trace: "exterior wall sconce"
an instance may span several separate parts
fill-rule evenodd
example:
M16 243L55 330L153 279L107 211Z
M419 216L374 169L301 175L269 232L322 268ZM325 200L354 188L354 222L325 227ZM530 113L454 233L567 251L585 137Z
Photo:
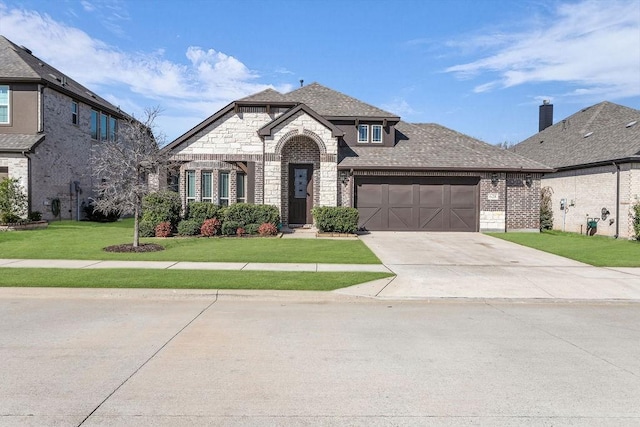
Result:
M491 176L491 182L493 186L496 186L498 184L499 178L498 174L496 173L492 173Z
M525 184L529 187L533 186L532 185L533 179L532 181L532 176L531 174L527 174L525 177Z

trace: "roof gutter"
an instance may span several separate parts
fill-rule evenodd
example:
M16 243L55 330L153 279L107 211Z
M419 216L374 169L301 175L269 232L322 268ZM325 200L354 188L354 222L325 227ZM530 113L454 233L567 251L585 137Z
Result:
M379 166L373 165L365 166L343 165L344 166L338 165L338 170L352 170L356 171L363 170L388 170L386 171L400 170L404 171L409 170L421 171L440 172L449 172L453 171L458 172L508 172L531 173L551 173L557 170L550 168L547 169L543 168L491 168L455 167L424 167L402 166Z
M620 208L620 167L619 163L613 162L612 163L616 168L616 220L615 218L616 225L616 229L614 237L616 240L619 236L619 230Z

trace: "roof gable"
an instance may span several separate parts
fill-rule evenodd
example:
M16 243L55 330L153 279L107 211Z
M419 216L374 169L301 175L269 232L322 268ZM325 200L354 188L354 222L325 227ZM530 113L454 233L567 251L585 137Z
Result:
M258 134L261 136L270 136L274 128L283 123L300 111L302 111L310 116L330 130L332 133L332 137L340 137L344 135L344 132L339 129L330 122L311 109L311 108L304 104L296 106L258 130Z
M623 160L640 155L640 110L634 109L606 101L581 110L510 148L511 151L538 161L544 161L557 168L569 168L584 165Z

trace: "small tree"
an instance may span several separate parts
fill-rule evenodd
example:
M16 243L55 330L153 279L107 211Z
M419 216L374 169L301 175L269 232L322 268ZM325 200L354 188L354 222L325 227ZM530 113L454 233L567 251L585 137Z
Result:
M637 201L632 207L633 214L632 223L634 232L634 236L635 240L640 241L640 201Z
M552 200L552 196L553 190L549 187L543 187L541 190L540 215L540 230L549 230L553 228L553 219Z
M11 222L16 222L21 218L25 216L27 212L27 196L22 187L17 179L9 178L7 179L3 179L0 183L0 222L10 223Z
M95 145L92 155L93 173L99 183L95 189L98 196L95 201L95 208L106 214L115 212L134 215L134 226L133 247L139 247L139 226L142 209L142 201L144 196L151 192L147 180L148 174L168 165L168 157L167 152L161 150L159 142L165 137L153 134L154 123L160 112L159 107L145 110L143 121L130 117L119 125L116 138L101 142Z

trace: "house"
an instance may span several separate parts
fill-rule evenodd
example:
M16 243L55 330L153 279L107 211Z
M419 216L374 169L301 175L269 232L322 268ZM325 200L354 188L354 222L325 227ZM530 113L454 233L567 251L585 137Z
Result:
M166 146L173 159L181 164L175 175L184 207L191 201L205 201L224 205L241 202L270 204L280 208L283 225L295 226L313 223L311 209L315 206L353 206L360 211L360 227L369 230L485 231L539 230L540 177L551 169L543 164L482 142L436 124L412 124L404 122L398 116L321 85L313 83L284 94L271 89L232 102Z
M15 44L0 35L0 179L8 177L18 179L28 196L29 211L40 211L45 219L79 219L83 216L82 207L93 194L94 180L91 173L90 158L92 146L108 139L115 138L119 122L127 117L121 110L71 78L33 55L29 49Z
M540 132L510 148L513 152L550 165L557 170L543 176L542 185L552 189L553 229L625 238L634 237L632 222L632 208L640 199L640 111L632 108L605 101L584 109L548 127L541 127Z

